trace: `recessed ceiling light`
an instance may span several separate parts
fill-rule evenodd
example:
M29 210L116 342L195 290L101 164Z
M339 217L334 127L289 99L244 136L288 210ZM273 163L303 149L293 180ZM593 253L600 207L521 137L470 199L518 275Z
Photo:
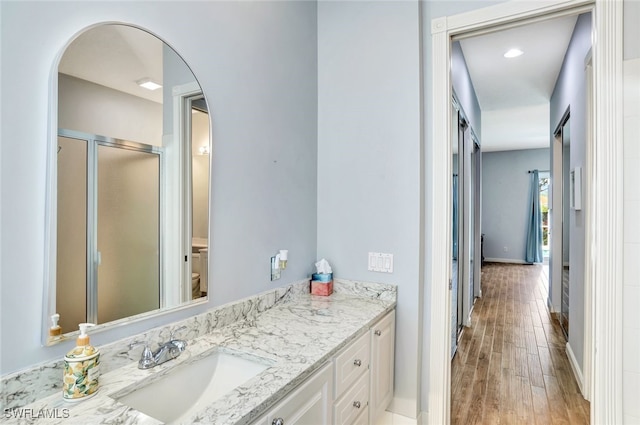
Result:
M136 82L139 86L152 91L158 89L162 87L161 85L154 82L150 79L149 78L145 78L140 80Z
M505 58L514 58L519 56L523 54L523 51L520 50L516 48L513 48L506 52L504 55Z

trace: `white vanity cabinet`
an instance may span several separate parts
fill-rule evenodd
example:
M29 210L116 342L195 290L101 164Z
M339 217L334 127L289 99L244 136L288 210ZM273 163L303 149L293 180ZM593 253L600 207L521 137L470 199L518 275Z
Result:
M322 368L273 407L266 416L253 424L255 425L332 425L332 408L333 366L332 362L327 362Z
M393 397L394 370L395 330L395 310L393 310L371 327L370 331L356 340L334 358L335 370L335 380L334 425L354 425L375 424L378 417L389 405Z
M389 404L393 396L395 332L395 309L380 320L366 333L359 337L336 355L319 370L269 410L267 414L251 425L372 425Z
M371 367L370 404L369 408L370 416L370 423L374 424L379 415L384 412L390 403L393 397L394 373L395 329L395 311L394 309L372 327L370 331L371 343Z
M334 403L334 425L349 425L362 420L361 416L365 415L369 405L370 389L370 372L371 346L369 333L365 333L344 349L334 359L335 376Z

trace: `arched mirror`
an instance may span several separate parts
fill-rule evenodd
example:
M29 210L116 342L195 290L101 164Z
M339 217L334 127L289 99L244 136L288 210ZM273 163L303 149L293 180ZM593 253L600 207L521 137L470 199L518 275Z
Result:
M70 43L61 57L58 68L57 134L49 158L51 183L49 190L49 276L45 285L46 307L43 317L44 341L49 345L78 330L78 323L90 322L102 327L146 317L191 303L205 302L208 295L208 262L210 146L209 111L199 84L188 66L172 48L152 34L130 25L103 24L86 30ZM50 338L51 317L57 313L64 337Z

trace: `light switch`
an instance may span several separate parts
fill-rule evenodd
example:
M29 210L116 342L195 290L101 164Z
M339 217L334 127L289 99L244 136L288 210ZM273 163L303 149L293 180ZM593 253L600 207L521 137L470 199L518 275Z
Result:
M376 265L376 254L378 253L369 252L368 255L368 270L371 271L375 271Z
M391 254L383 254L384 265L382 271L389 273L392 273L393 269L393 255Z
M393 273L393 254L370 252L368 254L368 270L373 271L387 273Z

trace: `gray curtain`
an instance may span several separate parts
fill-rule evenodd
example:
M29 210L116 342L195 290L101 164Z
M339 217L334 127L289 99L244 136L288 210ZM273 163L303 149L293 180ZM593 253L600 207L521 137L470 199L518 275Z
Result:
M528 231L527 233L526 254L525 261L529 263L539 263L543 261L542 246L542 231L539 192L539 174L538 170L533 170L531 173L530 190Z

